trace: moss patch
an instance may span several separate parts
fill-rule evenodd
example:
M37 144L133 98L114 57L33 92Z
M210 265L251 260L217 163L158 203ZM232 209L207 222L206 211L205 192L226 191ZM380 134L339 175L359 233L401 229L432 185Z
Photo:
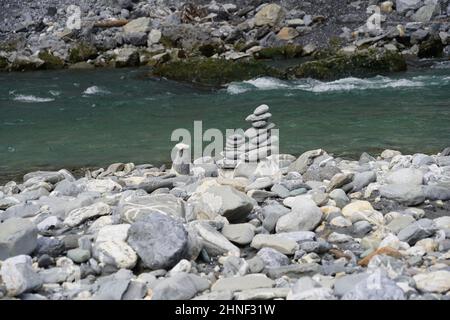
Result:
M73 63L80 62L95 58L99 55L95 47L91 45L84 43L78 43L78 44L71 48L69 52L69 62Z
M349 56L345 55L339 55L329 58L306 62L289 70L289 75L299 78L313 78L323 80L333 80L344 77L355 76L371 76L391 72L405 71L407 68L406 62L401 54L389 52L384 53L369 51L370 52L358 53Z
M233 61L222 59L216 59L210 58L206 59L196 58L191 59L169 62L155 67L153 71L153 75L167 78L173 80L180 81L209 86L218 87L234 81L242 81L257 77L264 76L280 77L281 73L276 69L256 61Z
M300 57L303 51L302 47L298 45L285 45L287 46L276 47L264 48L259 51L255 53L255 57L259 59L286 59Z
M0 70L3 70L7 68L8 64L8 62L6 58L4 57L0 57Z
M63 60L47 51L41 51L38 56L40 59L44 61L43 69L60 69L64 67L64 62Z

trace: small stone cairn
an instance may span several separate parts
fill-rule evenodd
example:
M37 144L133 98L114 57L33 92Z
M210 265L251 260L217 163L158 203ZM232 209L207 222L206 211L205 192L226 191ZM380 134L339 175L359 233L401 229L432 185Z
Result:
M248 116L245 120L251 123L252 127L245 131L244 135L248 140L246 151L240 158L246 162L258 162L270 156L270 155L278 153L278 144L279 138L271 132L275 128L275 124L270 121L272 115L269 111L269 107L264 104L256 108L253 113Z

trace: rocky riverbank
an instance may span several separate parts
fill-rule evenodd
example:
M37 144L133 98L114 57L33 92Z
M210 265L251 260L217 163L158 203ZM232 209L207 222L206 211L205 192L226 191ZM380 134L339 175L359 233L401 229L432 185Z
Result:
M10 182L0 187L0 297L24 299L345 299L448 299L450 295L450 147L435 155L403 155L398 151L386 150L376 157L363 153L358 161L337 158L321 149L308 151L297 157L285 154L269 156L270 161L277 160L279 167L271 171L257 170L249 164L238 164L235 169L223 168L210 158L198 159L188 167L175 165L172 169L158 168L149 164L117 163L106 168L87 172L85 177L77 179L67 170L27 173L21 182Z
M229 62L227 81L246 80L254 76L305 77L324 79L369 73L381 74L406 69L406 62L426 58L448 59L450 55L449 24L450 6L448 0L344 1L339 0L305 1L200 1L182 2L166 0L134 1L125 0L79 1L76 8L68 6L73 2L64 0L45 0L34 6L25 1L6 2L2 7L0 33L0 70L18 71L44 69L146 66L157 68L152 75L197 82L189 73L193 64L197 67L197 79L214 78L214 83L222 84L219 71L224 62ZM296 66L287 70L270 68L265 65L266 61L290 58L300 58ZM207 61L199 65L198 59Z

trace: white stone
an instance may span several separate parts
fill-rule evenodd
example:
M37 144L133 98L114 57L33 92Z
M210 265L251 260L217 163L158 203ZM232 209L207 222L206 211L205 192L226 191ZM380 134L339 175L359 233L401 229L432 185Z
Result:
M440 270L442 271L437 271L415 275L413 278L415 280L417 288L423 292L427 292L444 293L450 289L450 271Z
M113 241L121 241L125 242L128 236L128 231L131 225L129 224L119 224L117 225L109 225L105 226L99 230L96 240L96 242Z
M98 202L86 207L79 208L71 211L65 219L64 224L70 227L74 227L82 223L86 220L95 217L107 215L111 213L111 209L110 206L102 202Z
M137 255L133 249L125 242L121 241L103 241L105 242L96 243L94 247L94 256L102 263L106 265L112 265L118 268L131 269L136 265L137 259Z

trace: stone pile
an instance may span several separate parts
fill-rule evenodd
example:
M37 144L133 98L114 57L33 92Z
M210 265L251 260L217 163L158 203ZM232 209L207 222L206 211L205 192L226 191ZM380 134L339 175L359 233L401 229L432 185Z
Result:
M248 116L245 120L251 123L252 127L245 131L245 136L248 140L246 151L242 159L248 162L258 162L266 158L272 154L278 154L278 136L273 134L273 129L275 128L275 124L270 121L272 115L269 111L269 107L264 104L256 108L253 113Z

